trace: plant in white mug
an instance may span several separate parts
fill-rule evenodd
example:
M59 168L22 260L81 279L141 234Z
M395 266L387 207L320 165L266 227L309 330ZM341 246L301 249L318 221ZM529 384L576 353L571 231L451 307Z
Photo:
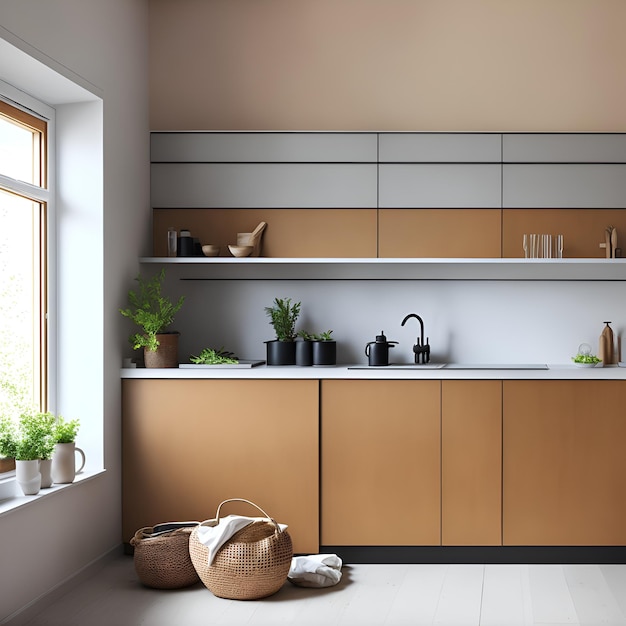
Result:
M16 479L25 495L36 495L42 486L47 487L51 486L48 472L44 470L44 480L42 485L41 463L43 462L47 471L55 443L55 418L51 413L33 412L27 412L21 414L17 423L5 416L0 419L0 452L3 456L16 459Z
M75 442L80 423L78 419L66 420L59 414L56 424L54 433L55 439L54 451L52 457L52 478L55 483L64 484L73 483L76 474L83 470L86 460L84 452L81 448L76 447ZM81 457L81 465L76 470L76 451Z

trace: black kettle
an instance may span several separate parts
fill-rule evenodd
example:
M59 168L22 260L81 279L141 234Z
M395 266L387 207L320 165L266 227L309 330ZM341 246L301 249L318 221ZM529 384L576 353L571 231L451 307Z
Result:
M365 354L369 360L369 366L385 366L389 365L389 350L399 343L394 341L388 342L383 330L381 334L376 336L376 341L367 343L365 349Z

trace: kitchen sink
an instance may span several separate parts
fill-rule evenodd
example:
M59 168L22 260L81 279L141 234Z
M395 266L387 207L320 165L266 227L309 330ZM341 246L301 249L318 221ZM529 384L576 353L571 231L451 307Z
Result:
M420 364L408 363L406 364L392 364L385 366L371 366L367 365L357 366L350 366L346 369L353 370L406 370L410 369L414 370L435 369L445 368L446 364L434 364L430 363L426 364Z
M550 368L545 364L473 364L453 363L449 363L442 366L446 369L469 370L546 370Z

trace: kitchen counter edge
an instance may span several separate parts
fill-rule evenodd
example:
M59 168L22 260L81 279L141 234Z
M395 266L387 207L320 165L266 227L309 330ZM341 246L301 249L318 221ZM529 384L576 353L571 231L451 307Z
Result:
M410 369L405 370L393 369L369 369L365 366L357 365L341 365L326 367L276 366L258 366L250 368L200 368L196 369L178 368L159 369L155 368L121 368L121 379L305 379L321 380L332 379L377 380L626 380L626 367L613 366L590 368L581 368L567 364L548 364L548 369ZM364 369L349 369L357 367Z

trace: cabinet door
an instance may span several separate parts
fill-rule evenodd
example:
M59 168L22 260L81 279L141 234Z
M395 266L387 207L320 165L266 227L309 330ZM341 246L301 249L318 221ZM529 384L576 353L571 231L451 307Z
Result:
M278 208L284 209L299 208L375 208L377 200L377 164L349 163L330 164L326 163L151 163L151 203L154 208Z
M504 162L522 163L626 163L626 133L570 133L558 134L508 133L503 135L503 143L502 150Z
M253 501L279 522L288 524L295 552L314 553L319 551L318 424L318 381L250 380L135 380L123 380L123 539L128 542L138 528L172 520L202 520L214 517L218 503L229 498L243 498ZM224 512L257 515L248 505L233 504Z
M442 545L462 546L501 545L502 510L501 506L502 472L502 381L443 380L442 385Z
M605 164L507 164L503 165L503 208L595 208L606 209L626 207L626 165L609 163Z
M377 162L377 133L335 133L313 132L300 133L288 132L271 133L261 132L152 132L151 137L151 162L181 162L228 163L241 162L254 163L273 162L277 163L314 162L350 163Z
M322 530L321 541L323 545L440 545L440 381L407 381L323 380L322 385Z
M501 209L451 209L379 209L379 257L384 258L438 258L442 257L481 258L499 258L501 254Z
M437 163L449 162L454 163L499 163L501 159L501 147L502 135L495 133L380 133L379 138L379 162L416 163L422 162Z
M501 164L439 164L425 163L423 164L379 164L379 208L501 208Z
M626 383L619 381L503 381L503 539L505 545L626 545L626 457L624 450L626 427L624 408L626 401Z

